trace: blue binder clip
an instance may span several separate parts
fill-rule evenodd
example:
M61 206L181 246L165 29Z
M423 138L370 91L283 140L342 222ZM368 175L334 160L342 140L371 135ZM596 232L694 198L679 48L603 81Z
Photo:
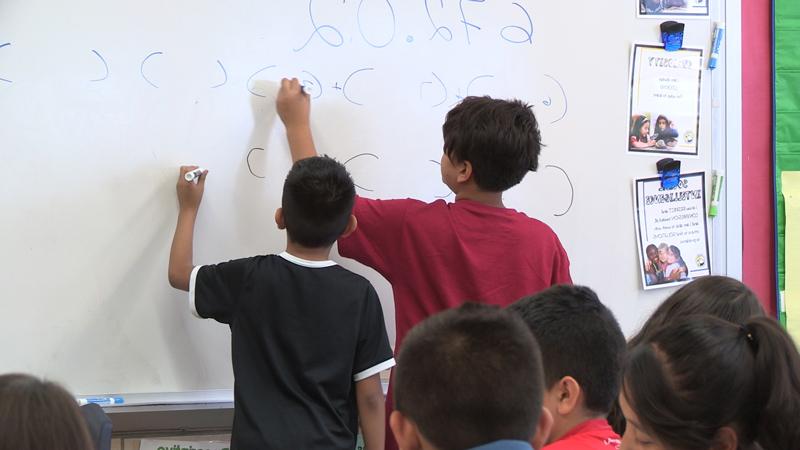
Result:
M679 160L675 160L671 158L665 158L657 161L657 168L661 181L661 187L664 189L672 189L678 186L680 179L680 169L681 163Z
M683 41L685 24L674 21L667 21L660 24L662 41L666 51L676 51L683 47Z

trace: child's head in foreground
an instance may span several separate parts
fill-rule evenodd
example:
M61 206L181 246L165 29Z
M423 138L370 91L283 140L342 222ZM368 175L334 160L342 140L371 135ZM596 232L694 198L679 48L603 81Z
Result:
M741 324L751 317L764 316L764 311L756 295L743 283L733 278L722 276L712 275L698 278L680 288L667 298L653 313L635 336L629 340L629 347L634 346L659 328L676 320L690 315L703 314L712 315L728 321Z
M283 189L282 206L276 213L276 220L281 228L286 228L289 239L293 242L307 248L322 248L331 246L339 237L355 228L355 220L351 217L355 198L355 186L348 172L342 164L327 156L318 156L299 160L295 163L286 178Z
M442 160L442 172L443 180L454 192L458 193L458 182L473 180L479 190L489 192L502 192L518 184L528 172L537 170L539 156L542 145L537 121L530 106L518 100L504 100L471 96L465 98L456 106L448 112L442 128L444 140L444 154ZM468 163L469 175L466 180L458 179L458 174L465 175L457 169L464 169Z
M545 383L544 405L553 415L554 423L549 442L557 441L574 427L587 420L606 417L619 392L622 366L626 345L625 338L612 312L601 303L594 291L587 287L574 285L558 285L531 296L520 299L507 308L521 316L534 335L541 349Z
M774 320L764 317L753 317L739 325L708 315L694 315L669 324L650 335L630 350L624 372L623 390L619 400L627 422L622 450L736 450L740 449L783 450L800 449L800 356L790 337Z
M394 409L390 424L401 450L417 449L462 450L501 440L515 440L531 442L541 425L541 434L546 434L550 418L542 418L542 370L538 347L535 340L521 319L510 312L491 306L470 303L432 316L419 323L407 335L400 350L394 374Z
M654 333L665 326L695 315L710 315L737 324L743 324L751 318L765 316L764 311L757 297L748 287L738 280L729 277L712 275L698 278L683 286L663 301L642 326L640 330L628 342L628 348L632 348L651 337ZM620 434L624 433L626 429L626 423L617 404L609 417L609 421L616 432Z
M83 417L80 412L76 400L63 388L57 384L24 374L0 374L0 450L39 450L43 449L66 450L88 450L93 448Z

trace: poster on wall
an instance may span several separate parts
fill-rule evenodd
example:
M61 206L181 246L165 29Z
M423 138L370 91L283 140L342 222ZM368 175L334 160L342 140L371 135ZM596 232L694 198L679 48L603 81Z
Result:
M702 60L702 49L693 49L685 48L675 51L665 51L662 45L634 44L632 50L629 103L628 152L639 154L656 154L698 156L698 133L700 125L700 107Z
M709 17L709 0L636 0L637 6L637 17L642 18L652 18L677 17L681 18L694 17Z
M705 211L706 199L704 172L681 174L676 187L669 189L662 188L660 177L643 178L634 180L635 204L635 221L640 260L639 268L644 290L673 286L686 283L697 277L705 276L711 274L711 267L707 224Z

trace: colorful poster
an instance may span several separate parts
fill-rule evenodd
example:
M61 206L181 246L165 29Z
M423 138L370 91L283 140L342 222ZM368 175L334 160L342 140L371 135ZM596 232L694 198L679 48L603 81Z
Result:
M700 122L700 95L702 64L702 49L684 49L668 52L660 45L633 44L630 83L631 88L629 105L628 148L630 153L698 156L698 134Z
M705 182L705 172L682 174L677 186L671 189L662 189L660 176L634 180L635 202L635 218L639 250L642 282L644 290L682 284L701 276L709 275L711 270L708 234L705 210L706 201Z
M676 17L682 18L691 17L709 17L709 0L637 0L638 18L653 18Z

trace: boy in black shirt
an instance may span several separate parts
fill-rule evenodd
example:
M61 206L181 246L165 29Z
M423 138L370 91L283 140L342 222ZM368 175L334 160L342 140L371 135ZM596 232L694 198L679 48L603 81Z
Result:
M351 214L355 195L354 183L343 166L329 157L314 157L295 162L285 181L281 206L274 217L279 228L287 230L287 248L281 255L256 256L208 266L192 266L192 247L194 224L202 197L206 172L201 175L198 183L188 182L183 177L196 166L182 166L177 186L180 209L169 261L169 281L173 287L189 291L192 310L197 317L210 318L229 325L231 329L235 408L231 447L242 449L355 449L359 415L367 449L382 449L384 441L384 398L379 377L380 372L394 365L379 299L373 287L366 279L339 266L328 258L332 243L356 229L356 218Z

